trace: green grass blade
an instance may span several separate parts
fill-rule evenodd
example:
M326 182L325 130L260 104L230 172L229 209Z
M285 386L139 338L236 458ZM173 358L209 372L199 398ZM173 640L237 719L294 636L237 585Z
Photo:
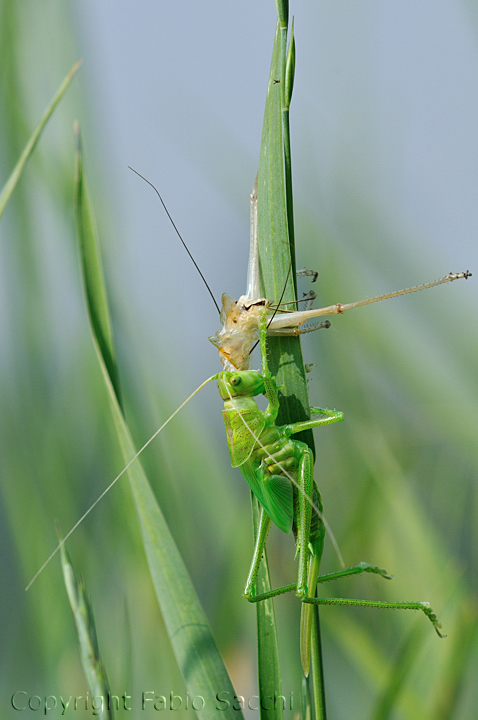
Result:
M263 276L264 270L271 271L271 280L274 281L273 263L269 262L269 254L263 261L261 257L261 239L265 232L269 233L275 230L282 238L287 231L283 224L284 214L274 212L274 198L269 194L270 176L276 172L278 163L282 167L282 131L276 137L272 131L276 129L275 116L278 101L281 108L280 89L280 71L281 31L278 19L274 43L266 102L257 181L258 187L258 234L261 282L261 291L266 287ZM272 598L256 604L257 620L259 697L281 695L282 684L274 607ZM266 553L263 554L258 581L262 592L267 592L271 588ZM261 720L269 720L282 717L282 710L271 711L261 705ZM254 535L257 535L259 515L256 502L253 500L253 513ZM269 295L265 292L266 297L280 298L283 283L276 295ZM273 219L279 224L276 228L271 225ZM279 279L276 283L276 290L280 284ZM279 197L279 203L284 196ZM266 249L271 249L267 244ZM284 278L287 274L286 268Z
M285 56L283 52L284 40L281 28L278 21L273 52L261 144L258 178L258 238L261 280L261 292L272 301L279 301L285 288L283 302L295 301L295 262L291 254L287 217L284 171L282 116L282 81L285 77ZM281 406L277 422L281 424L307 419L309 406L304 367L299 338L271 338L268 343L270 355L270 367L279 384L284 386L280 397ZM313 448L312 432L296 437L305 441Z
M317 604L314 608L312 627L311 658L312 677L310 681L313 685L313 693L315 713L316 720L326 720L325 689L325 683L323 671L322 652L321 636L319 614L319 612Z
M282 688L279 654L273 601L270 599L256 604L257 620L258 654L258 676L259 698L264 699L260 711L261 720L281 720L283 716L283 708L280 700L276 704L275 699L282 694ZM256 584L257 592L261 594L271 590L271 586L266 552L265 550L260 566ZM259 522L260 508L258 501L252 496L254 535L255 539ZM271 708L268 699L274 699Z
M261 283L268 299L278 301L282 294L290 265L290 252L286 218L281 114L282 104L281 81L282 72L281 65L281 29L278 21L276 29L267 94L261 142L258 178L258 237L260 261ZM289 275L284 301L292 301L292 281Z
M202 718L210 718L216 714L216 694L221 691L229 693L229 697L233 697L235 693L187 571L140 463L136 461L127 472L139 520L145 550L156 594L175 655L191 697L204 699L204 703L197 701L197 715ZM121 409L116 389L115 373L110 374L110 368L115 368L113 347L109 321L109 314L92 209L85 188L80 152L78 152L77 171L77 212L78 232L81 248L81 261L89 315L95 347L107 390L114 421L125 463L135 455L135 449ZM231 705L223 711L222 717L243 717Z
M79 126L75 124L75 135L77 147L76 162L76 176L75 183L76 197L75 210L81 265L83 272L84 290L94 339L98 346L98 351L104 362L116 396L121 406L118 373L114 350L110 316L99 247L97 227L90 200L89 191L83 166L83 158Z
M47 123L66 91L80 66L82 61L80 59L71 69L61 84L58 90L44 114L40 122L33 132L14 169L4 186L0 195L0 219L5 209L9 199L13 192L28 160L32 154L43 130Z
M92 608L83 581L77 579L71 561L63 543L61 547L61 559L64 581L76 625L81 659L82 664L92 699L94 714L101 720L114 720L114 713L109 701L110 691L106 673L99 652L95 623Z
M278 15L280 25L287 28L288 22L289 5L288 0L275 0L276 7Z
M289 111L295 68L295 44L293 36L287 53L287 5L278 3L278 17L271 64L262 134L258 178L258 239L261 282L261 293L270 300L277 302L281 299L286 303L296 300L295 249L291 239L294 235L293 224L291 157L290 152ZM304 420L309 417L309 404L304 366L299 337L270 338L268 343L270 367L280 387L280 409L276 423L283 424ZM323 690L322 663L319 641L318 612L316 616L315 660L313 668L315 681L314 692L317 720L325 720L325 702ZM313 433L307 432L296 436L314 450Z
M290 247L291 251L293 280L296 296L297 294L295 250L295 240L292 183L292 167L290 137L290 129L289 112L293 89L295 73L295 47L294 24L292 21L291 34L286 60L284 102L282 113L283 126L284 163L286 196L287 221Z

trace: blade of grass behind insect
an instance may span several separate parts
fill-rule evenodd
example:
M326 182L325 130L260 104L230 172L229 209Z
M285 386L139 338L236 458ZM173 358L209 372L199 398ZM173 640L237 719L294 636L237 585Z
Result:
M275 0L276 8L279 22L281 26L287 28L288 22L289 8L289 4L288 0Z
M310 678L302 677L301 698L301 712L300 716L301 720L312 720L311 698L310 693Z
M95 219L90 201L86 178L83 168L83 157L79 125L75 124L75 133L77 145L76 166L76 215L81 264L84 281L84 287L89 317L95 341L98 345L98 350L105 366L119 404L121 406L120 392L117 365L115 357L111 324L101 260L97 239L98 235Z
M0 195L0 219L28 160L32 154L43 130L54 111L68 88L82 61L80 59L71 69L61 84L51 102L37 126L30 137L16 165L4 186Z
M136 461L128 470L128 476L140 524L144 546L156 594L175 655L191 696L204 698L204 706L196 711L199 717L210 718L215 712L216 693L223 691L235 695L232 685L187 571L140 463ZM104 284L94 218L83 175L80 145L78 141L77 166L77 220L83 278L89 317L95 347L107 390L114 421L125 463L135 455L135 448L122 412L117 392L116 366L112 341L106 292ZM224 717L243 717L229 706L224 712Z
M311 665L312 671L313 696L314 700L315 718L318 720L326 720L325 685L323 670L321 637L319 611L318 606L315 604L312 619Z
M270 709L268 701L260 703L260 709L261 720L281 720L283 716L283 708L280 701L275 709L275 698L282 695L282 686L278 645L274 609L272 599L256 603L257 621L258 653L259 699L274 698L273 707ZM258 594L269 592L271 587L266 550L264 552L259 569L256 584ZM259 524L260 506L255 497L251 493L253 515L254 535L255 541Z
M289 112L293 89L295 72L295 49L294 24L292 21L290 40L286 59L284 85L284 94L282 115L283 125L284 164L285 176L285 186L287 219L290 249L292 264L292 276L294 284L295 293L296 297L297 295L295 244L294 216L293 207L292 180L292 168L290 138L290 116Z
M260 697L282 695L282 684L274 607L272 598L256 604L258 648L258 680ZM262 135L258 176L258 217L262 215L262 222L258 222L258 238L259 244L265 227L269 233L270 199L266 191L266 183L264 167L265 162L269 163L269 155L277 151L277 145L273 143L268 130L270 126L270 115L274 110L272 98L276 101L278 96L280 108L280 87L271 92L271 82L274 86L280 64L280 43L281 33L279 19L276 29L264 118L264 126ZM258 578L262 592L268 592L271 588L266 552L264 553ZM261 720L270 720L282 717L282 710L270 711L261 703ZM253 498L253 514L254 536L256 537L258 530L259 515L257 504ZM279 223L279 232L283 235L283 217L279 215L277 219ZM282 134L280 133L279 157L282 158ZM274 298L279 299L282 292L282 286ZM261 291L265 287L263 277L261 277ZM261 276L263 271L261 260L259 260ZM284 281L287 274L287 268L284 274ZM262 253L259 248L259 259Z
M283 302L295 301L295 284L291 269L294 265L289 239L285 189L282 120L282 86L285 81L285 66L280 62L286 57L283 48L286 39L278 21L276 31L267 95L261 144L258 178L258 239L260 266L261 292L270 300L279 301L285 288ZM271 371L276 376L278 384L283 386L280 397L281 405L277 423L284 424L307 419L309 406L304 367L299 338L272 338L268 341ZM306 442L313 449L313 434L309 432L296 437Z
M110 692L108 680L99 652L95 623L92 608L83 581L77 579L70 559L64 545L61 545L61 561L64 580L70 604L76 625L81 659L82 664L92 699L101 698L101 705L93 712L102 720L114 720L114 712L109 702Z
M258 179L258 238L261 291L266 298L277 302L282 296L285 303L296 300L295 265L295 249L289 239L294 237L293 224L291 158L290 150L289 109L292 92L295 66L295 45L293 37L287 54L287 21L286 4L278 2L277 7L279 14L276 30L271 63L262 135ZM283 424L297 422L309 418L309 403L304 366L299 336L298 337L271 338L268 344L271 370L280 386L280 408L276 423ZM317 612L315 631L314 694L317 720L325 720L326 715L320 637L319 618ZM310 431L295 436L309 445L315 455L313 436Z

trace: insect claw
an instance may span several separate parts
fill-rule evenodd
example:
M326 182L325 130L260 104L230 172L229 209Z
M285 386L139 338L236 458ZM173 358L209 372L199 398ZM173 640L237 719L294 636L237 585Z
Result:
M434 627L436 632L441 639L448 637L446 635L440 632L442 625L438 619L436 615L432 610L429 602L425 601L420 601L418 604L421 606L425 614L429 619L432 623Z

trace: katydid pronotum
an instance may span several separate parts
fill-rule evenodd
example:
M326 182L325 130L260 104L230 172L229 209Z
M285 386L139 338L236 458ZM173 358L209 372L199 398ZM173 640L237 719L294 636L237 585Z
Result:
M230 452L233 466L239 466L262 508L258 537L244 596L250 601L255 602L294 590L303 603L301 626L301 654L304 673L309 673L311 605L315 603L365 606L370 607L420 609L429 617L439 635L439 622L427 603L419 602L392 603L336 598L314 598L315 590L318 583L357 573L372 572L387 578L386 571L364 562L325 576L318 576L325 534L325 526L319 492L313 478L313 456L308 446L289 437L303 430L338 421L343 417L340 412L311 408L312 413L320 416L315 419L281 427L275 424L279 404L276 384L268 369L266 336L273 334L299 334L329 325L328 321L315 327L302 329L301 325L311 318L342 313L349 309L459 279L470 277L471 273L450 274L438 281L346 305L338 304L319 309L277 314L268 300L260 297L256 233L256 197L254 191L251 197L251 244L247 293L236 302L225 293L221 315L222 328L210 340L218 347L224 370L205 381L152 436L74 526L29 583L28 588L60 547L140 454L179 411L204 385L215 379L219 381L219 390L224 403L224 415ZM271 521L285 532L294 531L299 559L298 582L275 590L265 595L254 595L256 577ZM261 345L262 373L250 370L252 349L259 339ZM264 393L269 404L265 412L259 411L254 397Z

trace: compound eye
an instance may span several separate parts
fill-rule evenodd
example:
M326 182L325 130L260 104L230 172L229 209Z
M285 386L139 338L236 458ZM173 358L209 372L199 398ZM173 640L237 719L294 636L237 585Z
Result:
M241 381L242 381L240 376L239 376L236 375L231 377L230 383L232 386L236 386L240 385Z

